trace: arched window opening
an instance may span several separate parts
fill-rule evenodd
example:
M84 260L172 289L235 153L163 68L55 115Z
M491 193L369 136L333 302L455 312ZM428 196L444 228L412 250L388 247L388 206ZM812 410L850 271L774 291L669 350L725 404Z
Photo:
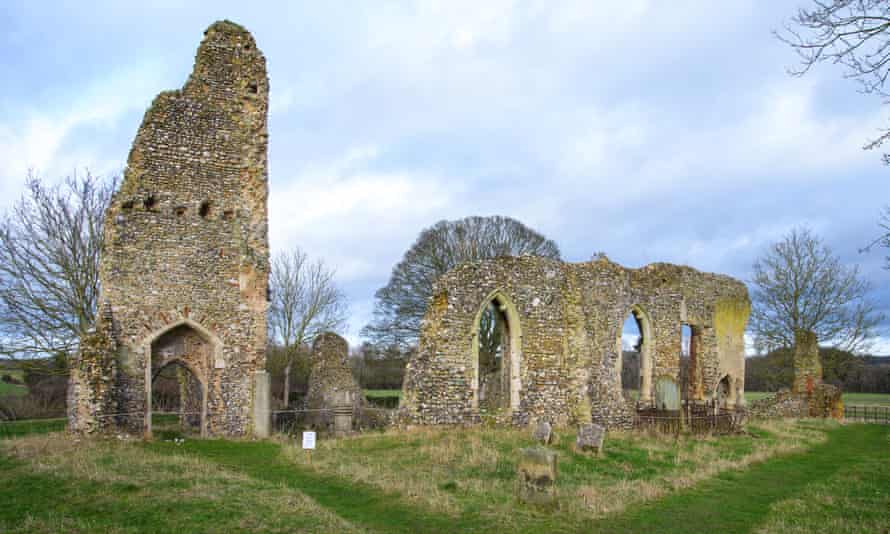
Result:
M520 406L521 378L520 370L522 337L518 311L508 299L499 292L495 292L485 300L479 309L473 323L471 350L473 405L481 414L504 415L508 412L518 410Z
M652 336L650 320L644 311L639 306L634 306L625 317L618 335L618 359L616 365L616 379L627 402L632 405L651 406L653 397L652 366Z
M484 309L480 317L478 335L478 364L479 382L478 397L480 410L484 412L495 412L510 407L510 366L508 361L510 356L510 347L509 322L505 313L505 306L493 299Z
M699 353L701 345L701 328L695 325L681 324L681 333L680 375L681 383L680 387L684 400L704 401L703 377Z
M639 399L641 387L641 371L642 347L644 340L640 320L637 313L631 312L624 320L621 338L621 347L620 370L621 388L625 398L630 402L635 402Z
M731 386L731 381L729 375L725 375L718 384L715 393L715 402L717 409L726 410L730 408Z

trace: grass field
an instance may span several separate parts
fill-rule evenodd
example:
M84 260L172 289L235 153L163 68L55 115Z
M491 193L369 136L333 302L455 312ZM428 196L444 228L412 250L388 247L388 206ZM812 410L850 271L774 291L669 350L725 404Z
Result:
M385 390L387 389L380 390L370 389L363 390L367 398L401 398L401 390Z
M843 393L843 400L846 405L879 405L890 406L890 394L870 393ZM765 392L751 392L745 391L745 397L748 402L766 397L773 394Z
M0 440L0 532L304 531L309 532L381 532L530 531L553 532L650 531L791 532L880 531L890 523L890 464L883 459L890 440L890 427L807 422L771 422L750 429L750 434L697 440L682 437L678 440L632 433L610 433L603 458L576 455L570 448L574 435L567 433L558 442L560 511L554 514L527 509L513 499L516 449L531 444L527 432L508 429L421 429L322 441L310 460L294 443L282 440L261 442L189 439L183 441L77 440L53 433Z

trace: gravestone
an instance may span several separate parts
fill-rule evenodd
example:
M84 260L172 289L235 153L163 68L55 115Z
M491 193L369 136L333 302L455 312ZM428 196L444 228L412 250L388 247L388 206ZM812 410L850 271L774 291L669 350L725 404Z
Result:
M599 425L590 423L580 424L576 442L576 450L580 452L595 452L601 456L603 447L605 434L605 428Z
M555 485L557 474L557 458L556 453L545 448L536 446L534 447L521 449L518 464L517 473L519 486L518 491L518 498L523 503L547 507L554 506L557 502L557 497Z
M661 377L656 384L656 406L658 410L675 411L680 410L680 402L681 398L679 388L676 382L671 377Z
M533 439L540 444L547 445L551 443L552 437L552 427L550 423L546 421L539 421L536 426L533 433Z

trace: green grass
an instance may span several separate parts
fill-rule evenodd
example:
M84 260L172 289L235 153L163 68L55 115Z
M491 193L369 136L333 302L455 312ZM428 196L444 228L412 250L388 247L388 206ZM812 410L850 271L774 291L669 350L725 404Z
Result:
M874 393L843 393L843 402L847 405L881 405L890 406L890 394ZM774 394L767 392L755 392L745 391L745 397L747 402L761 399Z
M401 398L401 390L386 390L388 389L381 390L369 389L365 389L364 391L366 398Z
M4 421L0 422L0 439L5 439L30 435L35 434L43 434L61 431L65 429L68 420L64 418L54 418L52 419L36 419L16 421Z
M802 532L878 532L890 523L890 467L883 458L890 442L890 428L876 425L850 425L832 430L826 442L804 453L777 458L741 471L727 471L686 491L682 491L658 501L647 503L611 520L610 529L626 532L689 532L693 531L748 532L754 526L760 526L762 531L786 532L792 529Z
M22 396L27 394L28 388L23 384L11 384L0 380L0 397L5 396ZM18 369L0 368L0 377L7 374L20 381L22 381L23 377L22 371Z
M486 532L538 531L543 532L793 532L880 531L890 524L890 464L884 460L890 441L890 427L807 421L764 424L751 429L751 435L676 440L633 433L610 433L603 458L576 455L571 451L572 433L566 433L555 446L559 456L560 512L537 512L517 503L513 497L516 449L530 442L526 431L486 428L421 429L321 441L310 463L300 448L287 441L238 441L187 439L182 443L160 440L150 442L91 439L75 440L59 433L0 441L0 532L61 531L153 532L157 531Z
M843 400L846 405L879 405L890 406L890 394L870 393L843 393Z

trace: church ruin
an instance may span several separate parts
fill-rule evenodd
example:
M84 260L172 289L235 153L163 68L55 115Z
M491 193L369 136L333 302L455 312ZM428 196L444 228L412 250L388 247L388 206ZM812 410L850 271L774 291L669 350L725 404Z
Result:
M624 268L603 257L587 263L567 263L545 258L527 256L498 258L461 265L438 279L422 324L419 351L407 366L401 411L403 422L418 424L470 424L488 416L500 423L526 424L541 420L561 425L594 422L612 428L630 427L638 405L678 410L682 397L692 402L717 400L727 408L744 404L744 333L751 306L745 284L727 276L701 272L688 267L657 263L637 269ZM626 399L621 386L622 329L628 315L637 322L641 334L639 400ZM691 329L688 371L681 377L681 329L685 324ZM485 341L494 335L496 343Z
M69 428L74 431L116 429L151 436L151 384L164 367L175 364L184 368L182 413L197 421L202 434L232 436L268 434L269 386L265 366L269 257L267 221L267 120L269 87L265 59L248 30L226 20L209 26L198 49L193 70L183 89L159 93L146 112L130 152L123 180L106 213L103 255L100 260L100 305L95 328L81 342L80 353L71 366L68 409Z

